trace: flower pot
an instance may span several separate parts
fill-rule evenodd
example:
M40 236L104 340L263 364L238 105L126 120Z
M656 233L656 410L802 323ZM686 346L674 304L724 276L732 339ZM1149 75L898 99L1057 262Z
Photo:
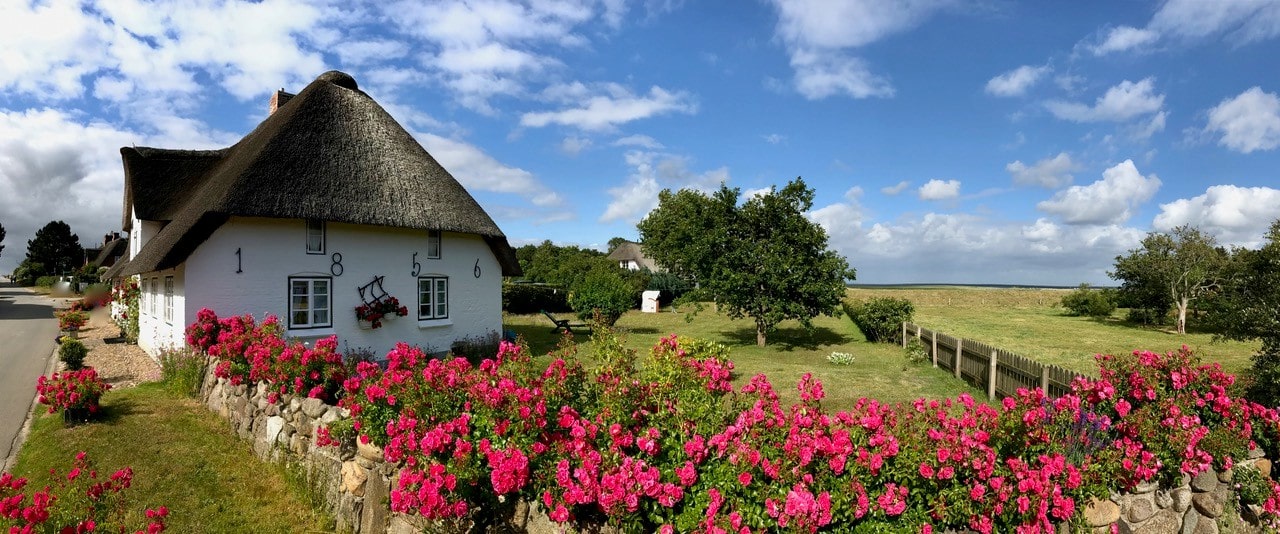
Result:
M61 336L66 337L72 339L79 339L78 330L64 330L61 332Z
M68 407L63 410L62 414L64 425L68 427L86 423L93 418L94 413L88 406L82 407Z

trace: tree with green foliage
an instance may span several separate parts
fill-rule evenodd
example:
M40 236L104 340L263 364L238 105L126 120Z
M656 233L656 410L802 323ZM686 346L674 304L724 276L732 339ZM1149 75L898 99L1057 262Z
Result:
M675 193L665 189L659 196L659 206L638 224L644 252L676 275L696 282L695 296L714 299L733 318L751 317L756 323L757 344L764 347L769 333L783 320L796 319L807 329L812 328L811 319L821 314L834 316L845 293L846 283L857 275L842 256L827 248L827 232L804 216L812 207L814 192L799 177L781 189L751 197L739 206L740 190L723 185L710 195L686 189Z
M1187 312L1192 301L1199 298L1216 286L1221 269L1227 258L1225 252L1216 246L1214 238L1194 227L1183 225L1168 233L1152 232L1143 239L1140 248L1129 251L1129 255L1116 257L1115 270L1108 274L1114 279L1123 281L1122 292L1132 283L1134 287L1159 287L1168 295L1177 312L1176 330L1180 335L1186 332Z
M2 255L4 248L3 242L6 235L6 232L3 226L4 225L0 225L0 255Z
M79 242L78 236L72 233L69 225L62 221L52 221L39 230L33 239L28 241L27 259L32 266L39 265L44 269L35 276L62 274L80 268L84 261L84 251Z
M629 241L628 239L621 237L615 236L607 241L608 250L611 252L617 248L620 245Z
M575 286L569 297L569 303L581 320L591 320L598 312L600 320L611 327L627 310L633 309L637 301L638 292L618 271L616 267L612 269L596 269L586 274L581 282Z
M1061 305L1066 310L1068 315L1080 317L1105 318L1110 316L1117 307L1112 290L1106 289L1100 290L1092 287L1087 283L1082 283L1079 287L1066 295L1061 300Z
M1215 329L1217 338L1245 341L1258 339L1263 342L1261 350L1254 356L1252 369L1248 376L1252 381L1246 393L1250 399L1268 406L1280 406L1280 219L1271 223L1264 245L1259 250L1235 249L1230 264L1224 269L1220 292L1206 318Z

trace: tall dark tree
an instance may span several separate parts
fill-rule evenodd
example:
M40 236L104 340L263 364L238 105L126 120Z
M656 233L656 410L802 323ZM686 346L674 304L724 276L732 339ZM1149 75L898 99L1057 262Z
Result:
M39 275L52 275L64 273L80 268L84 261L84 251L79 242L78 236L72 233L69 225L62 221L52 221L39 230L33 239L28 241L27 260L31 265L39 265L43 268Z
M1220 272L1227 258L1223 250L1217 247L1213 237L1192 226L1181 226L1168 233L1151 232L1142 240L1141 247L1130 251L1129 255L1117 257L1114 271L1108 274L1114 279L1145 288L1156 287L1163 289L1177 311L1177 331L1180 335L1186 331L1187 312L1192 301L1198 299L1216 286Z
M1271 407L1280 406L1280 219L1271 223L1264 245L1259 250L1237 249L1232 253L1232 260L1223 273L1220 292L1207 315L1209 322L1217 331L1217 337L1241 341L1262 340L1261 350L1253 356L1252 370L1247 374L1249 382L1246 394L1251 400Z
M3 225L0 225L0 255L2 255L4 248L3 241L6 235L5 229L4 229Z
M740 191L724 186L709 196L697 191L661 192L659 206L638 224L645 253L676 274L697 282L696 295L715 299L733 318L750 317L755 321L758 345L765 346L768 334L783 320L796 319L806 328L812 328L811 319L821 314L834 315L845 293L846 281L854 278L856 273L842 256L827 248L827 235L822 228L804 216L812 207L814 192L799 177L781 189L753 197L739 206Z

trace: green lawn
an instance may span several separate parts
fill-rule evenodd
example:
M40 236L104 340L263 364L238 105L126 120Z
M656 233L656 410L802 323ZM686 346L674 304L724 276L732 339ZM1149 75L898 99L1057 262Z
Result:
M175 397L156 382L137 387L109 392L101 399L107 415L103 421L65 428L59 415L40 412L12 473L30 478L34 487L47 485L50 468L65 474L77 452L85 450L99 471L109 473L128 465L134 469L133 485L126 494L134 514L130 524L146 524L139 514L146 507L169 507L168 531L183 533L224 533L228 532L297 533L332 531L332 521L304 502L303 484L290 484L290 473L283 467L259 461L252 453L249 443L238 438L224 420L194 400Z
M1058 290L955 288L922 288L878 289L849 289L849 295L855 298L890 296L910 299L916 306L916 322L925 328L993 345L1043 362L1095 375L1097 370L1093 357L1096 353L1123 354L1137 349L1165 352L1176 350L1185 343L1207 362L1218 361L1230 372L1239 373L1249 368L1251 355L1259 348L1259 343L1213 342L1211 333L1195 332L1193 320L1188 334L1178 335L1171 327L1144 328L1121 321L1122 313L1118 312L1110 319L1103 321L1087 318L1066 316L1057 304L1066 291Z
M647 314L636 311L629 312L617 322L617 329L624 333L626 346L645 353L662 337L671 333L720 342L730 346L736 373L735 383L741 385L758 373L766 374L786 402L799 401L795 387L801 376L809 372L822 381L828 398L827 406L838 409L849 408L859 397L869 397L893 403L925 398L953 397L967 391L977 396L978 392L945 372L926 365L907 365L900 346L868 343L848 318L819 317L815 321L815 329L810 335L797 322L786 322L770 336L767 347L756 347L754 322L749 319L734 320L716 313L709 306L690 322L686 322L684 313ZM508 315L505 319L506 327L523 335L535 354L543 354L555 347L558 337L550 332L552 325L546 317L538 315ZM846 352L856 356L853 365L840 366L829 363L826 357L833 351ZM575 339L584 353L590 352L589 336L582 334Z

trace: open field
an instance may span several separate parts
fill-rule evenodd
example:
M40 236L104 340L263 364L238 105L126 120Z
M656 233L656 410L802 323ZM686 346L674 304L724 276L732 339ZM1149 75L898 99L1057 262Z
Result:
M221 418L194 400L172 396L160 383L150 383L133 388L109 391L101 400L106 412L105 420L64 429L61 416L40 411L12 473L30 478L33 488L48 485L50 468L65 474L77 452L84 450L99 471L109 473L126 466L134 467L133 487L127 492L134 524L146 524L140 517L144 507L169 507L168 531L184 533L263 532L332 532L331 520L316 512L301 498L306 495L305 484L285 468L257 460L247 442L240 440Z
M1259 343L1213 342L1211 334L1195 331L1194 319L1187 335L1177 335L1171 327L1143 328L1122 322L1123 309L1106 321L1066 316L1058 303L1067 290L1049 289L998 289L963 287L939 287L935 288L903 288L849 289L852 298L887 296L910 299L916 306L916 322L922 326L953 335L987 343L1043 362L1094 375L1098 372L1092 356L1098 353L1121 354L1138 349L1167 352L1186 344L1205 360L1221 362L1226 370L1237 374L1249 368L1251 355L1259 348Z
M924 365L907 365L901 348L895 345L868 343L848 318L819 317L815 320L815 331L809 336L797 322L786 322L770 336L768 346L762 348L755 345L755 326L750 319L732 320L715 312L709 307L690 322L685 322L685 314L665 311L656 315L630 311L619 320L617 328L626 333L625 344L644 354L662 337L671 333L720 342L730 346L736 373L735 382L740 385L759 372L766 374L786 402L798 401L795 385L803 374L810 372L824 383L829 407L840 409L851 407L857 398L864 396L895 403L921 398L948 398L967 391L977 396L978 392L943 371ZM504 320L506 327L524 336L534 354L544 354L555 346L558 337L551 333L551 321L539 315L507 315ZM827 357L833 351L851 353L855 358L853 365L841 366L827 362ZM585 354L591 350L588 336L584 334L576 338Z

